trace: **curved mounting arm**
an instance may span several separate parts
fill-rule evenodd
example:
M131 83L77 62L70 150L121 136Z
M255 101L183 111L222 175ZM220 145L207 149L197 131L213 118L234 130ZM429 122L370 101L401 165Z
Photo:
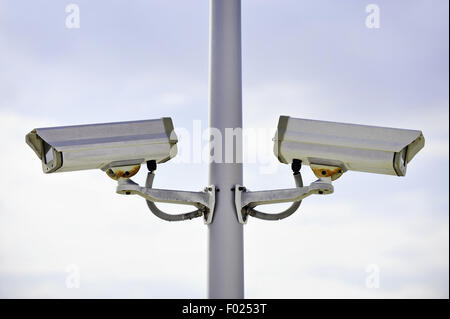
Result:
M215 194L216 190L214 186L210 186L202 192L177 191L173 190L153 189L152 187L154 176L154 172L149 172L147 176L146 187L141 187L136 183L129 179L123 178L119 178L116 192L120 194L124 194L128 195L135 194L145 198L149 209L159 218L169 221L181 221L203 216L206 224L211 223L215 204ZM191 205L197 207L197 210L187 213L174 215L166 213L157 208L154 202L158 202Z
M262 191L250 192L240 185L235 185L235 204L239 222L242 224L246 223L248 215L267 220L278 220L290 216L299 206L302 199L313 194L329 194L333 193L334 189L331 183L331 178L321 178L305 187L300 187L289 189ZM286 202L295 202L291 207L279 214L268 214L255 211L253 208L260 205L279 203L283 203ZM257 213L250 214L252 211Z
M149 208L154 215L164 220L169 221L180 221L194 218L199 217L203 215L203 211L200 209L198 209L188 213L179 214L175 215L166 213L162 211L157 207L155 203L149 200L145 200ZM146 184L146 188L152 188L152 186L155 174L153 172L149 172L147 175Z
M290 207L280 213L272 214L261 212L257 210L252 207L247 207L245 213L250 216L261 219L266 220L280 220L290 216L291 215L300 207L301 201L302 200L292 203ZM293 175L297 189L298 188L303 186L303 182L302 177L300 172L297 172L293 174Z

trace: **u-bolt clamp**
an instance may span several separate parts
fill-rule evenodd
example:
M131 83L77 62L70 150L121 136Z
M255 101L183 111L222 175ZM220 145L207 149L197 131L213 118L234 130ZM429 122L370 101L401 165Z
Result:
M330 177L321 178L307 186L303 187L300 172L295 172L294 177L296 184L296 188L273 190L251 192L241 185L235 185L235 204L237 216L239 223L246 224L248 216L266 220L279 220L287 217L293 214L300 206L301 200L313 194L331 194L334 190ZM281 203L285 203L286 202L294 202L291 206L283 212L272 214L260 212L254 209L256 206L268 204Z
M207 187L201 192L180 191L176 190L156 189L152 188L153 180L155 175L152 171L147 174L146 187L142 187L130 179L126 178L119 178L116 193L128 195L136 194L146 199L149 208L153 214L162 219L168 221L176 221L189 220L203 215L205 224L209 224L212 222L214 210L216 188L214 185ZM180 214L169 214L162 211L155 205L155 202L189 205L196 207L197 209L191 212Z

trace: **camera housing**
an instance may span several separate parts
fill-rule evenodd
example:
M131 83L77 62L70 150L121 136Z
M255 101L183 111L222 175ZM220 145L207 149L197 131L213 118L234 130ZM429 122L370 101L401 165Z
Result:
M406 174L407 165L424 146L425 140L422 131L372 126L342 123L295 118L280 115L277 132L274 138L274 152L280 162L289 164L295 159L301 160L303 164L309 165L313 168L320 167L335 167L340 168L342 173L348 170L402 176Z
M44 173L62 172L91 169L99 169L108 170L115 167L136 167L145 162L153 160L157 163L163 163L174 157L177 153L177 139L171 118L166 117L161 119L121 122L42 128L36 128L26 135L26 142L34 151L42 162L42 168Z

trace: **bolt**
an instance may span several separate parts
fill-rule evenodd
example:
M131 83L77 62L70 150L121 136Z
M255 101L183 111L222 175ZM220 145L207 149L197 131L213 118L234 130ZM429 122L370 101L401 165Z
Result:
M294 173L294 174L299 173L299 172L301 168L302 161L297 159L293 159L291 166L291 168Z
M149 160L151 161L147 161L147 168L149 172L152 172L156 170L157 168L157 164L155 160Z

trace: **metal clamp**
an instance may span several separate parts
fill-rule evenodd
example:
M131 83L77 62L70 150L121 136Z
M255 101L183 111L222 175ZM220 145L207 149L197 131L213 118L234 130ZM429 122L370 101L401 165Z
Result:
M213 185L206 188L200 192L180 191L174 190L156 189L152 188L153 180L155 175L152 171L147 174L146 187L142 187L133 181L127 178L119 178L116 190L118 194L132 195L133 194L138 195L145 198L149 209L159 218L169 221L178 221L187 220L198 217L203 216L205 224L209 224L212 222L215 204L215 199L216 187ZM195 206L197 209L191 212L175 215L166 213L156 207L155 202L179 204Z
M239 223L246 224L248 215L258 218L268 220L278 220L289 216L298 209L301 200L313 194L331 194L334 190L330 177L326 177L318 180L305 187L301 187L286 189L251 192L241 185L235 185L235 205ZM261 205L280 203L284 203L286 202L294 202L294 204L288 209L281 213L273 214L262 213L255 210L252 208ZM296 182L297 186L300 184Z

